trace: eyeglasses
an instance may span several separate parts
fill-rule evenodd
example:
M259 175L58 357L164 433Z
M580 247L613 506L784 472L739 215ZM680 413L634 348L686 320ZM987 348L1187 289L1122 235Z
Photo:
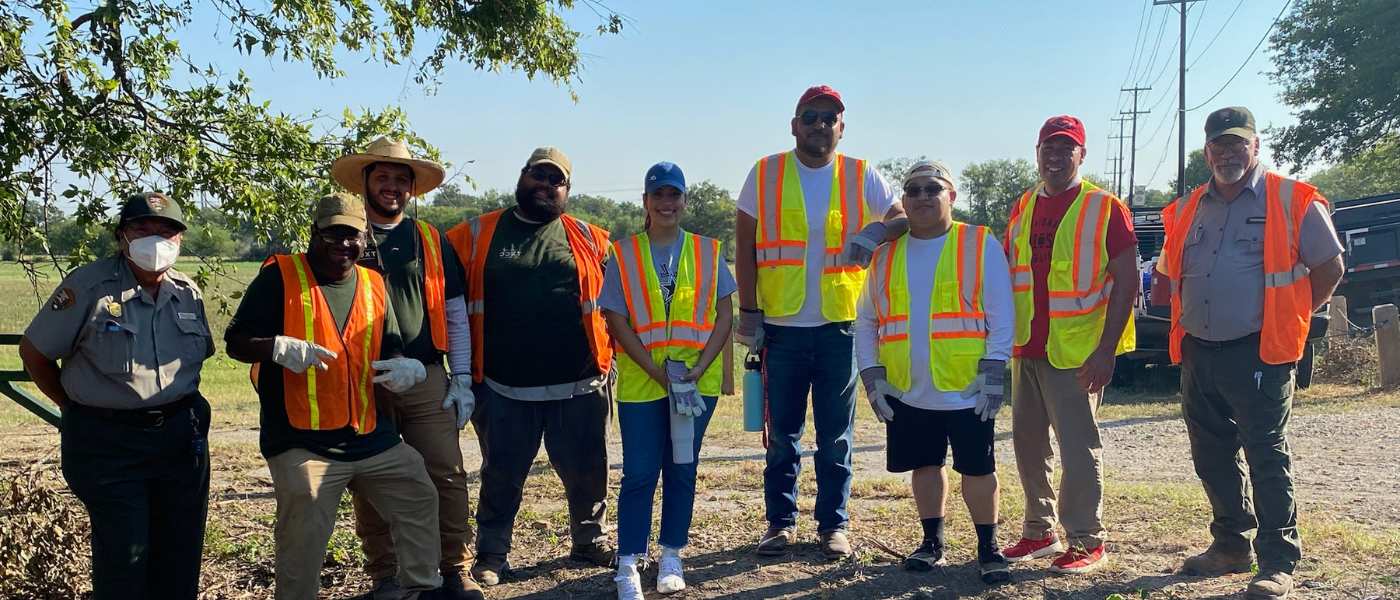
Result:
M946 188L940 185L932 183L922 187L912 186L904 188L904 194L913 199L919 197L921 191L931 197L940 195Z
M166 226L136 225L127 225L126 231L129 238L134 239L156 235L169 239L184 231L178 227Z
M1242 153L1250 146L1250 140L1222 141L1212 141L1207 144L1213 151L1219 152Z
M838 120L838 113L831 111L818 111L809 109L802 112L799 116L800 123L805 126L810 126L817 122L818 118L823 123L832 127Z
M325 232L319 232L318 237L324 242L331 245L343 245L347 246L358 245L364 245L366 242L366 236L363 232L359 232L352 234L337 234Z
M521 172L527 174L536 181L542 182L546 182L555 187L560 187L565 185L569 182L562 174L554 173L539 167L527 167L522 168Z

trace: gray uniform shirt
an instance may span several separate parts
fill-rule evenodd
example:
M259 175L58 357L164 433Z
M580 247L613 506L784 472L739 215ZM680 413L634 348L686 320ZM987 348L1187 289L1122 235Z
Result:
M1257 165L1248 176L1250 182L1233 201L1227 203L1216 191L1212 179L1198 206L1185 243L1181 286L1182 312L1180 322L1185 331L1196 338L1212 341L1229 341L1261 331L1263 323L1264 285L1263 250L1266 208L1265 199L1265 170ZM1329 261L1343 251L1329 216L1322 203L1312 202L1301 225L1299 248L1300 261L1310 269Z
M198 390L202 362L213 354L214 348L200 291L192 279L173 269L166 272L155 299L141 289L124 257L116 256L95 261L70 272L25 330L25 335L44 356L61 362L60 380L70 399L86 406L115 409L130 409L164 405Z

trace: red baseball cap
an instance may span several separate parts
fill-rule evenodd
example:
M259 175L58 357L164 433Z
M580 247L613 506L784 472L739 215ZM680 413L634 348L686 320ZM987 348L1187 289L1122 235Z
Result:
M1080 146L1085 146L1086 133L1083 124L1078 118L1066 115L1052 117L1047 120L1040 130L1037 145L1056 135L1065 135L1075 142Z
M830 87L825 85L819 85L808 88L798 101L798 107L821 98L829 98L837 105L838 111L844 112L844 105L841 99L840 94Z

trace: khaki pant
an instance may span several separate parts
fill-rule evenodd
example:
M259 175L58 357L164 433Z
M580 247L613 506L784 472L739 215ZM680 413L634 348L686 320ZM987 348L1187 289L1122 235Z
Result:
M1102 524L1103 486L1103 450L1096 419L1096 412L1103 394L1088 394L1075 376L1076 370L1056 369L1046 358L1016 358L1012 360L1013 443L1018 470L1026 501L1023 537L1042 540L1052 533L1057 520L1063 525L1069 545L1092 549L1102 545L1106 537ZM1059 444L1062 473L1058 494L1051 482L1054 468L1050 434L1052 429Z
M437 517L437 498L419 454L406 444L400 444L374 457L352 462L330 460L304 449L293 449L268 459L277 505L275 529L275 599L280 600L316 600L320 586L320 576L341 496L347 488L369 500L381 513L389 516L394 544L400 559L398 577L408 599L417 598L417 592L439 588L442 581L437 568L440 558Z
M427 379L399 395L379 386L374 389L381 413L389 419L404 441L421 455L429 478L436 489L441 560L439 566L441 573L461 573L470 567L475 533L469 520L471 516L470 497L459 441L455 409L444 410L441 406L448 389L448 377L442 365L426 364ZM373 580L396 575L398 562L389 524L363 495L355 494L353 498L357 533L367 560L364 570Z

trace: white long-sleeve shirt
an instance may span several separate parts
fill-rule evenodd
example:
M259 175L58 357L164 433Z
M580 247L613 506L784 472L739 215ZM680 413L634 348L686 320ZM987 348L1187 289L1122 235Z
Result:
M931 410L958 410L974 407L976 398L962 399L960 390L940 390L935 387L929 366L930 356L929 319L934 278L947 234L927 240L908 237L907 275L910 301L909 338L910 342L911 386L901 399L906 405ZM1014 341L1014 302L1008 264L1000 243L988 233L984 250L984 272L982 288L982 301L988 332L985 359L1009 360ZM858 299L855 339L855 350L859 370L879 366L878 357L879 348L878 315L874 301L873 269L868 272L864 288Z

